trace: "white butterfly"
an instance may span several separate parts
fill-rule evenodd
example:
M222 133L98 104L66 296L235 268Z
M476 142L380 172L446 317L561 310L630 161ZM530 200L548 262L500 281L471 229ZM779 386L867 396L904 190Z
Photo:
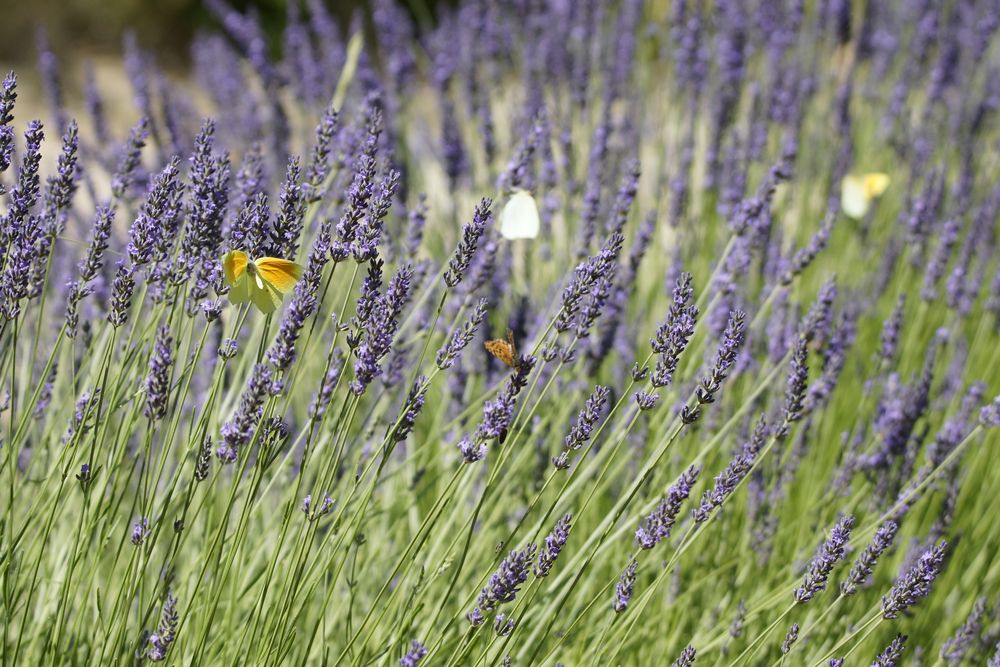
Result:
M532 239L537 237L540 227L539 213L534 197L527 190L516 190L508 200L503 209L500 216L500 232L503 237L510 240L519 239Z
M861 219L867 214L874 200L878 198L887 188L890 182L890 177L883 173L869 173L865 174L845 176L842 183L841 204L845 214L856 219Z

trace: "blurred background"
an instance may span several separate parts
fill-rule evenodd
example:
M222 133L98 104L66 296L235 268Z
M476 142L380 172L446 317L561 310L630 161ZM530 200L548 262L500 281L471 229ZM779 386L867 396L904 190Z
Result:
M3 3L3 18L0 22L0 66L21 68L36 61L35 39L40 28L47 33L52 51L59 57L107 57L120 55L123 36L127 30L133 30L143 48L156 54L158 62L168 70L182 68L188 61L188 47L196 30L217 27L215 20L200 0L12 0ZM288 0L227 0L228 5L241 10L251 9L257 12L275 47L280 41L280 34L288 9ZM325 0L332 14L345 18L358 11L367 17L368 9L365 0ZM444 4L436 0L400 0L418 21L428 19L434 5Z
M104 99L106 115L114 125L126 127L135 121L134 100L123 62L124 42L134 37L133 45L155 61L157 69L182 88L190 75L191 44L199 31L222 32L222 25L207 5L215 0L8 0L0 3L0 77L12 69L17 75L19 92L18 109L23 118L40 118L48 124L51 120L39 70L39 45L44 44L55 57L62 100L69 109L79 109L83 101L84 80L91 74ZM280 53L283 29L290 11L303 8L307 0L223 0L223 4L236 10L255 14L266 33L272 53ZM371 8L366 0L321 0L332 15L345 27L353 17L361 20L367 33L372 36ZM396 0L408 12L418 28L433 21L435 7L455 4L456 0ZM187 90L193 96L199 91Z

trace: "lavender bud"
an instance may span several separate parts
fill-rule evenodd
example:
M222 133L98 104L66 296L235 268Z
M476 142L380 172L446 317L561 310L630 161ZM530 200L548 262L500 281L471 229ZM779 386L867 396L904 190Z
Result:
M399 661L400 667L417 667L423 658L427 655L428 651L418 640L412 640L408 651Z
M789 653L792 647L797 640L800 628L798 623L794 623L789 629L781 646L781 652L783 655Z
M149 521L146 517L139 517L132 525L130 540L134 546L141 546L150 532Z
M616 585L615 590L615 595L613 603L613 608L616 613L621 613L626 610L633 594L636 576L637 560L633 557L621 575L619 581Z

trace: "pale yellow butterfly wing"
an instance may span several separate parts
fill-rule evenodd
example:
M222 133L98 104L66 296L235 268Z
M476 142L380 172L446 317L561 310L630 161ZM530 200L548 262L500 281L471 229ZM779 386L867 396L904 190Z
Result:
M540 227L540 219L537 205L533 196L525 190L518 190L509 198L502 211L500 218L500 234L507 239L532 239L537 237Z
M269 314L275 311L280 305L282 301L281 293L268 281L263 279L259 274L254 276L248 276L247 283L249 287L249 294L251 302L264 314Z
M232 284L228 296L231 303L238 305L245 303L250 299L250 287L251 277L244 270Z
M844 177L842 184L841 203L842 208L845 214L852 218L859 219L863 218L868 212L872 199L869 195L863 178L857 176L849 175Z
M872 198L878 197L882 195L888 187L890 183L890 177L884 173L870 173L864 175L864 184L867 194Z
M287 294L291 292L303 273L303 267L295 262L271 257L264 257L254 261L254 265L261 277L280 293Z
M231 250L224 255L223 260L223 265L226 282L233 288L237 282L244 274L249 261L247 254L238 250Z

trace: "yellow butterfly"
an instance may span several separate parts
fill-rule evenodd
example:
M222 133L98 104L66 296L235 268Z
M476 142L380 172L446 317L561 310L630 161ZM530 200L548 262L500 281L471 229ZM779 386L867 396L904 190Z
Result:
M883 194L890 183L890 177L883 173L868 173L866 174L845 176L842 183L841 204L845 214L856 219L861 219L867 214L874 200Z
M540 226L539 213L534 197L527 190L516 190L504 206L500 216L500 234L505 238L510 240L519 239L532 239L538 236Z
M251 260L244 251L231 250L222 258L226 282L230 285L229 299L234 304L241 304L250 301L263 313L270 314L281 304L283 295L290 293L302 275L303 267L295 262L278 258L266 257Z

